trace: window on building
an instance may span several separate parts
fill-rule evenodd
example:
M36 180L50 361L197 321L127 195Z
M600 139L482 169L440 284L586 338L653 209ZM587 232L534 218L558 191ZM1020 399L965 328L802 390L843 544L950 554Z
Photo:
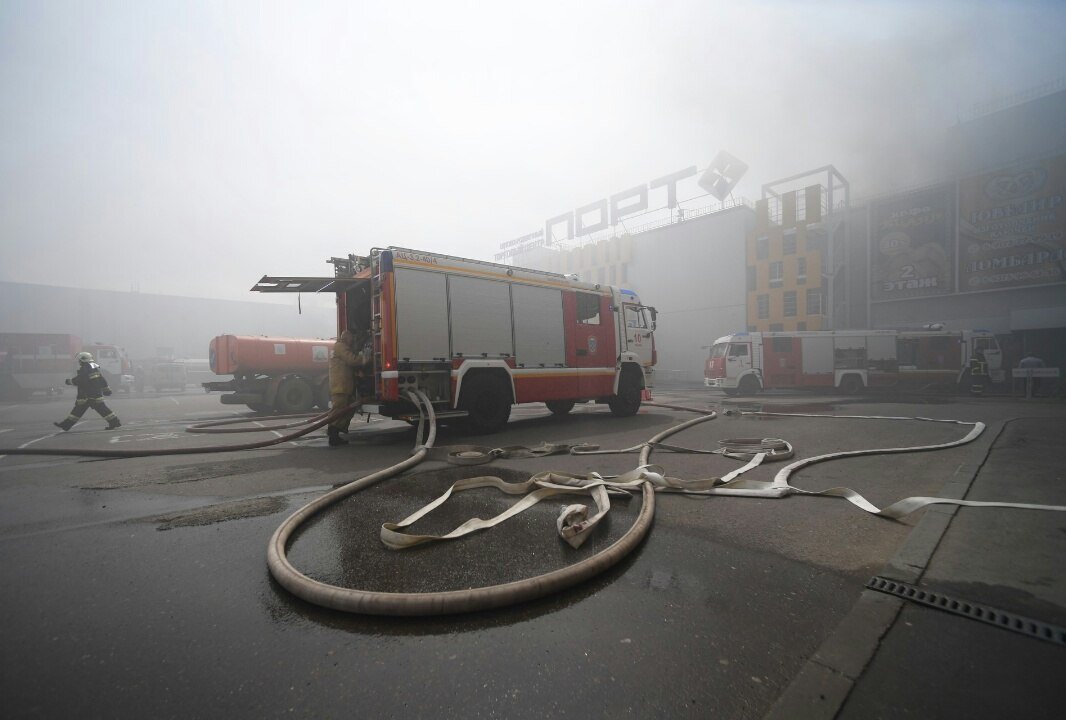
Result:
M785 255L796 254L797 250L797 237L795 231L791 231L784 234L782 244L782 254Z
M600 325L600 296L592 293L577 292L577 321L582 324L595 325Z
M756 239L756 253L757 259L767 259L769 254L769 239L767 236L763 236Z
M769 283L770 287L781 287L783 280L783 261L774 261L769 264Z
M797 324L797 330L799 331L803 331L807 330L807 323L804 321L799 321Z
M752 292L757 291L756 266L747 266L747 291Z
M806 284L807 264L806 257L800 255L797 259L797 284Z
M628 282L628 270L627 272L628 264L621 264L621 270L620 283L624 285Z
M793 317L797 315L797 295L796 291L785 291L783 299L783 303L784 315L787 317Z
M827 235L825 230L821 228L814 228L808 227L806 237L806 251L820 251L824 252L827 248Z
M757 297L757 315L758 319L769 319L769 294L764 294Z
M606 272L604 267L597 268L597 282L602 285L606 283Z
M809 288L806 292L806 314L809 316L819 316L823 314L822 292L820 288Z
M777 323L772 323L769 327L769 332L780 332L784 331L783 324Z
M617 266L611 265L609 273L609 281L611 285L617 285Z

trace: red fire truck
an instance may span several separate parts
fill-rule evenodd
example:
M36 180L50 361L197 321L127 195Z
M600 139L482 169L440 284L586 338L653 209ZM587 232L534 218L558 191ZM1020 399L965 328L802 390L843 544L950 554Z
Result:
M257 336L220 335L212 339L209 345L209 362L211 370L218 375L233 375L231 380L201 383L206 391L219 391L231 393L221 397L222 404L243 404L258 412L303 413L315 406L326 409L329 403L328 371L329 357L333 341Z
M631 416L639 409L645 390L653 385L655 308L644 306L633 291L610 286L580 282L570 276L395 247L372 250L368 257L333 258L335 278L264 277L251 289L262 292L336 292L338 310L338 331L370 329L373 349L372 397L364 399L364 407L387 417L417 419L416 409L407 398L408 390L421 390L431 399L439 416L466 416L469 428L476 432L492 432L506 424L513 403L545 402L554 414L568 414L576 403L592 400L608 404L614 416Z
M752 332L729 335L717 339L711 348L705 369L705 386L723 390L728 395L751 395L765 389L836 389L846 394L857 394L867 388L958 386L969 389L973 383L1003 380L1002 354L994 334L984 330L961 331L932 330L912 331L878 330L845 330L837 331Z

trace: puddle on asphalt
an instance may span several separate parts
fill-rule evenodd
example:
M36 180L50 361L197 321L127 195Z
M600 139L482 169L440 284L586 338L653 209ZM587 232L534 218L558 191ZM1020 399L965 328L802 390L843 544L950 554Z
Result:
M162 531L180 527L204 526L237 519L266 516L279 512L287 507L288 499L281 497L261 497L218 504L192 510L156 516L150 519L158 524L157 530Z

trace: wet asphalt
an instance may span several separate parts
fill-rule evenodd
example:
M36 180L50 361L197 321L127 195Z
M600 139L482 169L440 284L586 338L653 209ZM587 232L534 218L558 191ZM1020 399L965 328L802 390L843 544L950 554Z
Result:
M839 499L658 498L653 529L636 551L608 572L566 591L518 606L465 615L424 618L367 617L318 608L296 598L271 580L265 559L268 538L289 514L327 489L408 457L414 441L412 429L378 420L353 425L352 446L329 449L321 432L274 448L233 453L112 460L10 456L0 459L0 595L3 605L0 687L6 717L584 717L762 717L853 606L867 580L895 554L921 515L897 523L875 518ZM541 470L617 473L634 467L636 455L507 460L465 469L434 462L357 494L310 522L293 540L288 557L307 575L325 582L384 592L426 592L477 587L530 577L588 557L626 533L640 509L641 498L615 499L609 519L579 551L554 535L559 500L543 502L501 526L452 542L395 552L380 545L378 527L412 513L461 477L493 473L512 481ZM119 397L113 404L125 427L109 434L95 417L65 435L52 436L51 422L68 410L62 398L0 405L0 447L161 447L225 445L245 436L189 435L188 423L232 416L214 396L192 393ZM799 458L845 449L945 442L966 433L960 426L901 421L723 415L670 441L711 450L722 437L782 437L795 444ZM806 469L794 481L810 490L848 484L879 506L910 495L927 495L984 463L994 435L989 431L971 445L938 452L843 460ZM593 404L560 419L536 405L517 407L505 432L471 439L456 429L443 428L436 444L535 445L543 441L593 442L607 448L626 448L693 416L683 411L647 406L633 418L618 419ZM885 404L787 396L761 398L760 407L808 412L937 417L1000 424L1018 409L997 399ZM494 515L512 502L508 496L483 490L462 494L416 526L419 532L445 532L470 517ZM739 466L727 458L658 452L652 459L680 478L719 476ZM657 400L709 410L738 407L709 390L681 386L657 391ZM766 465L752 472L767 481L779 467Z

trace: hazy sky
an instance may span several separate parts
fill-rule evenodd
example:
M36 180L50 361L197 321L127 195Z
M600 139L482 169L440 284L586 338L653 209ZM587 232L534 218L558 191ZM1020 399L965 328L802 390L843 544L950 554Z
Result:
M1066 3L804 2L388 2L55 2L0 2L0 280L249 300L248 288L262 274L329 275L328 257L393 244L490 259L500 243L543 227L545 219L694 164L702 168L723 148L751 165L736 194L757 200L762 183L833 163L860 194L922 183L937 173L945 130L973 107L1066 76Z

